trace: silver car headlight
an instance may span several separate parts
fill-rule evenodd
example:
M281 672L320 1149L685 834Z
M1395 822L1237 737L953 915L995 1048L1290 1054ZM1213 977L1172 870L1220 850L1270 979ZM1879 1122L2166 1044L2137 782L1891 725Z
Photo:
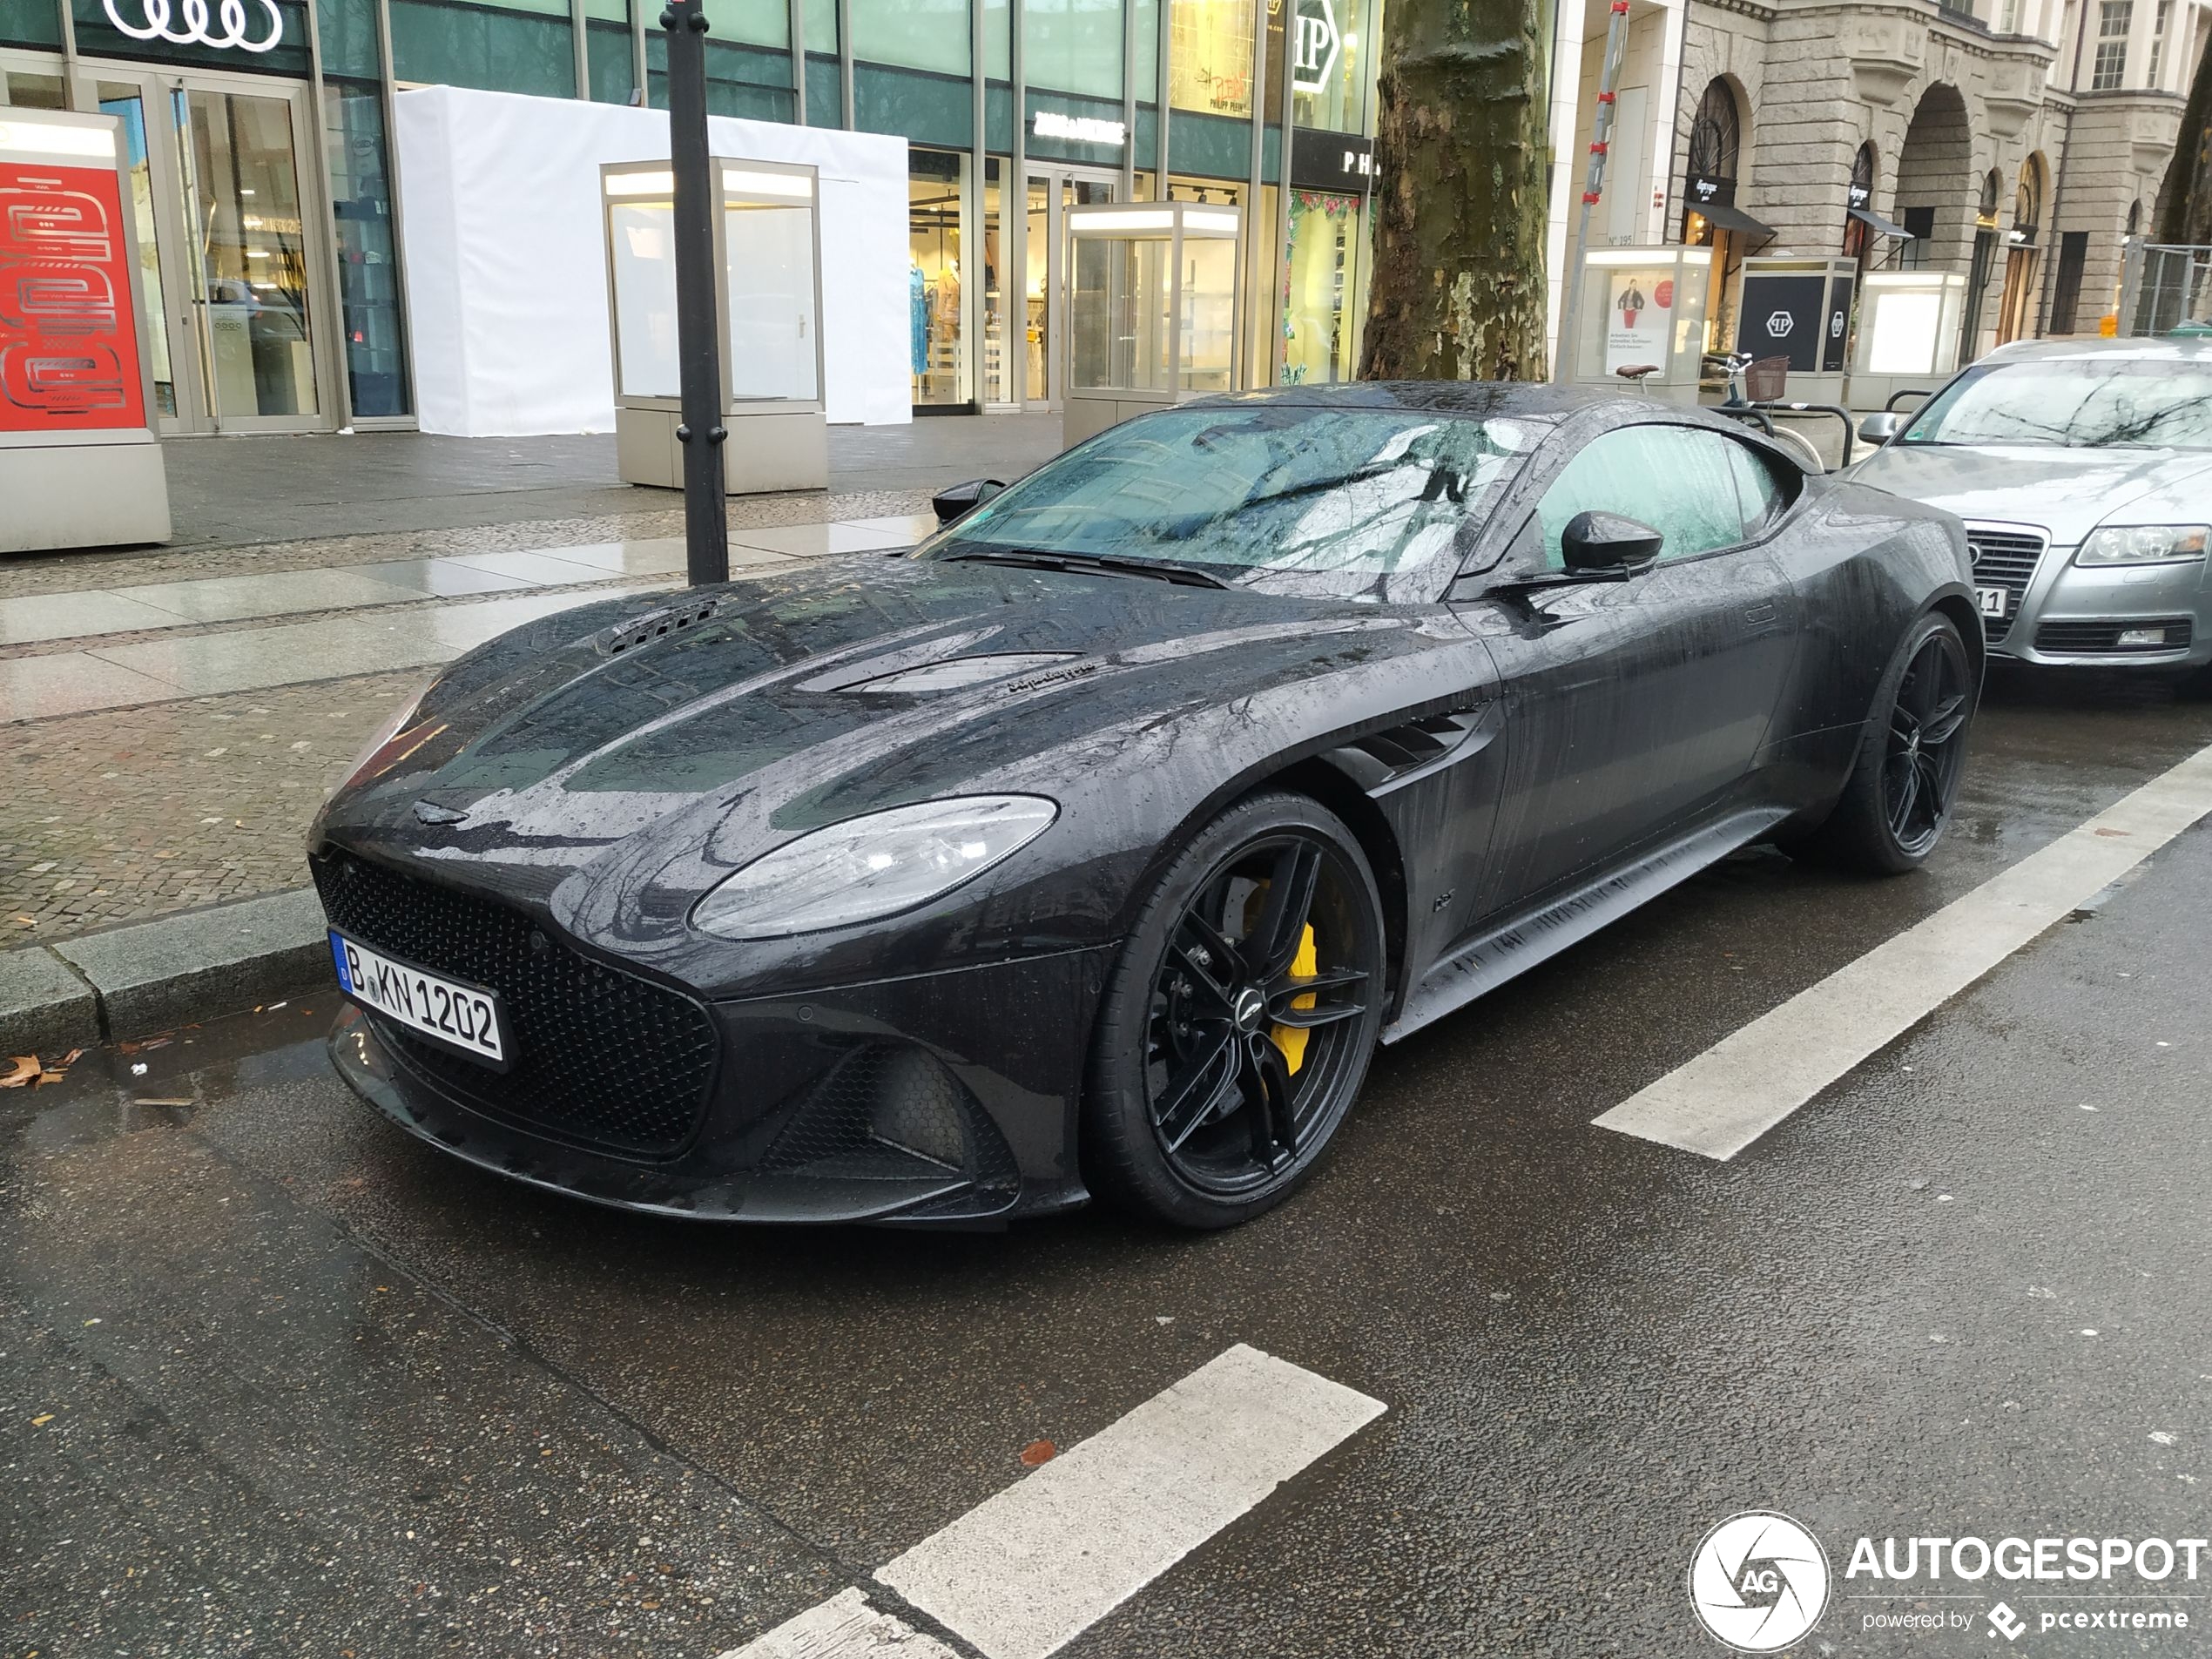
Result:
M2084 540L2074 561L2079 566L2105 566L2202 559L2212 531L2203 525L2148 525L2145 526L2106 526L2094 530Z
M694 927L723 938L755 941L843 927L895 914L940 897L1001 861L1048 828L1058 815L1057 804L1042 797L1008 795L957 798L912 805L867 814L806 833L737 870L698 902L691 917Z

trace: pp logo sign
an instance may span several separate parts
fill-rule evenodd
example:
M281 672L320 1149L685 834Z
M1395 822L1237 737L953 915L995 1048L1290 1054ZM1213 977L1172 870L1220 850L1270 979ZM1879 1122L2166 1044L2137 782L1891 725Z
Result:
M1794 315L1788 311L1777 310L1770 314L1766 320L1765 327L1770 337L1778 340L1786 338L1793 330L1795 322Z
M1689 1575L1689 1599L1700 1622L1714 1638L1737 1651L1757 1654L1776 1652L1799 1642L1818 1622L1829 1600L1831 1575L1825 1554L1810 1531L1787 1516L1770 1512L1747 1512L1727 1519L1708 1534L1694 1554Z

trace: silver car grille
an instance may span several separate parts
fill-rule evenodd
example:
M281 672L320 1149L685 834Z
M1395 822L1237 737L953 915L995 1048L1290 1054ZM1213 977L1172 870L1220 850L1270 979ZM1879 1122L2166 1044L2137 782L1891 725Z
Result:
M1979 586L2004 588L2007 592L2006 616L2002 621L1985 617L1986 637L1993 644L2005 639L2020 611L2023 597L2047 547L2047 538L2039 533L1969 525L1966 533L1973 563L1974 583Z

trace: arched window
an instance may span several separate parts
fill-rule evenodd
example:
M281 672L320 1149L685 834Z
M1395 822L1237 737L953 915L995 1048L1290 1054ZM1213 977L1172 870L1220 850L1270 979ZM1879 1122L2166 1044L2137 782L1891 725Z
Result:
M1686 158L1683 239L1687 244L1710 244L1713 228L1700 210L1710 205L1733 206L1742 136L1741 115L1734 92L1724 79L1717 78L1709 83L1693 120Z
M1855 215L1871 212L1878 152L1871 140L1861 145L1854 158L1846 197L1846 209L1842 250L1846 257L1863 258L1872 237L1869 225Z
M1734 179L1737 176L1741 136L1741 120L1734 93L1724 79L1716 78L1708 84L1693 122L1689 149L1688 169L1696 175Z

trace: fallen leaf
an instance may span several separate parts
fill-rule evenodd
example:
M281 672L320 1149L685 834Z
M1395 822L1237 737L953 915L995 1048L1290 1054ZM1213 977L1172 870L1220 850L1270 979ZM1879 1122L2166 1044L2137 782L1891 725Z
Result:
M2096 836L2112 838L2128 838L2133 833L2122 830L2101 827L2094 831Z
M1050 1440L1038 1440L1024 1447L1020 1453L1020 1460L1025 1467L1035 1468L1052 1460L1056 1455L1056 1447Z
M31 1426L37 1426L53 1420L54 1413L45 1413L31 1420Z
M0 1088L19 1088L32 1082L41 1076L44 1069L36 1055L18 1055L10 1058L10 1069L5 1075L0 1075Z

